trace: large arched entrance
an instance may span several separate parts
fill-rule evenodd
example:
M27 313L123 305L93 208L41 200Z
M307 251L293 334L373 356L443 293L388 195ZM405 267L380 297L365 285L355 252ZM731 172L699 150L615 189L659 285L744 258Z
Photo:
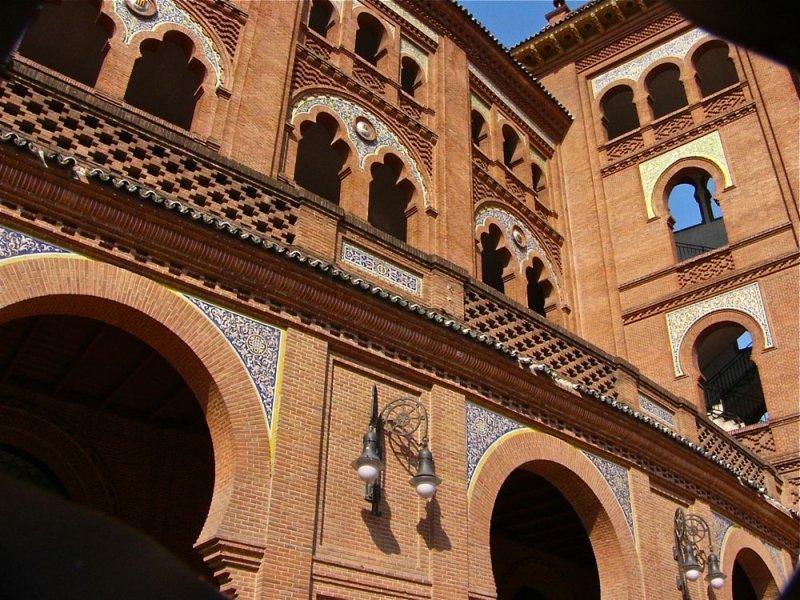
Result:
M25 478L51 490L62 486L64 496L103 511L137 529L149 534L198 573L209 576L200 556L193 549L209 510L214 482L214 462L211 438L199 403L183 378L161 354L138 338L114 326L95 319L67 315L41 314L0 323L0 405L16 414L16 425L5 430L5 460L0 470L18 478ZM84 487L87 476L68 459L50 467L54 453L64 455L63 438L69 438L82 448L88 462L104 476L104 494L87 494L73 488ZM64 436L54 437L39 430L34 414L51 422ZM48 468L52 473L50 480L45 476Z
M262 554L270 481L270 436L261 399L239 356L223 333L186 298L146 278L108 264L74 255L43 255L0 260L0 324L8 341L0 381L9 385L4 403L0 401L0 443L29 454L52 471L74 501L122 517L141 531L158 530L157 537L194 561L191 548L194 544L227 592L252 587ZM146 494L145 488L166 481L177 487L168 494ZM143 456L124 456L125 452L155 455L157 459L142 466ZM137 501L148 505L125 514L126 504ZM100 424L83 422L87 412L100 418ZM126 445L124 449L105 450L111 442ZM124 425L112 430L100 425L107 422ZM185 496L198 489L198 499ZM244 532L240 524L244 519L250 525Z
M523 466L509 474L497 497L491 521L491 539L492 561L498 600L542 600L578 598L587 600L600 599L600 585L596 561L589 537L575 510L561 492L548 480Z
M495 442L484 457L471 485L469 515L470 546L473 552L470 562L470 587L477 595L496 596L499 600L592 598L617 600L643 596L641 576L631 530L614 492L598 469L584 453L563 441L538 432L516 431Z

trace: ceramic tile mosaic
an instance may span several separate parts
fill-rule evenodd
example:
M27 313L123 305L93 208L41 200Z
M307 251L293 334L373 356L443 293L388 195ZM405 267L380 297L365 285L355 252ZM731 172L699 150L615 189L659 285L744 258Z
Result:
M183 295L194 305L215 325L232 346L242 361L260 397L269 428L272 428L278 382L282 334L282 330L209 303L188 295Z
M143 31L150 32L162 25L176 24L185 28L196 36L192 40L201 45L203 54L214 70L216 77L216 85L221 86L224 81L224 72L221 62L221 58L211 38L207 35L202 26L193 20L189 14L175 4L174 0L156 0L157 12L152 17L146 18L133 14L127 7L124 0L113 0L114 9L124 24L125 28L124 43L129 44L135 34Z
M416 62L427 77L428 75L428 56L425 52L409 41L404 38L401 38L400 51L401 56L407 56Z
M429 195L417 163L414 159L406 146L376 115L362 107L346 99L333 95L312 95L303 98L295 104L292 110L292 122L299 115L310 113L315 106L324 106L338 115L342 122L346 124L348 136L357 151L359 159L359 166L363 168L366 160L369 156L376 154L383 148L389 148L403 159L410 172L410 176L423 198L425 208L430 207ZM356 134L355 121L358 116L366 119L375 127L376 137L374 141L366 141Z
M783 560L779 549L768 542L763 542L768 551L775 565L784 582L787 578L787 575Z
M688 32L636 57L632 60L622 64L592 79L591 84L592 90L595 97L599 96L601 91L618 81L625 80L638 81L642 75L652 64L661 59L668 58L684 59L692 46L698 41L710 35L701 29L694 29Z
M66 250L17 231L1 226L0 227L0 260L29 255L58 253L61 254L69 254L70 252Z
M343 261L363 271L373 274L384 281L418 296L422 293L422 282L421 278L398 266L346 241L342 243L341 257Z
M403 8L394 0L378 0L383 4L411 24L427 37L437 43L439 42L439 37L434 30L430 28L408 11Z
M487 121L490 120L490 107L485 104L481 99L474 94L470 94L470 100L471 108L479 112Z
M610 486L622 510L632 534L636 534L635 533L630 492L630 488L627 469L610 461L595 455L585 450L580 451L592 462Z
M675 422L674 413L648 398L640 395L639 398L639 402L641 411L645 412L671 427L675 427Z
M492 445L509 432L527 428L518 422L470 402L466 402L467 489L472 485L472 480L482 459Z
M542 260L547 270L548 275L560 297L561 293L556 271L550 261L547 254L531 231L523 222L504 210L494 207L481 209L476 216L476 229L485 225L488 219L492 219L498 223L509 248L513 252L521 266L532 253ZM513 232L516 226L523 232L525 239L525 246L521 247L514 242Z
M553 140L547 135L527 117L523 111L513 102L479 70L473 65L469 63L469 71L474 75L511 109L516 115L520 119L531 129L551 146L554 144Z
M773 347L771 332L767 319L762 296L758 282L750 284L698 302L668 313L666 317L669 338L676 377L684 374L680 362L680 350L685 336L691 327L704 316L723 310L730 310L740 312L750 316L757 322L761 329L765 340L765 348Z
M663 173L679 160L689 158L697 158L706 159L717 165L723 174L724 178L724 188L732 186L732 178L725 155L720 136L718 130L706 135L639 164L639 171L645 198L645 205L648 219L653 219L656 215L653 208L652 195L656 183Z
M733 522L727 518L713 511L712 512L712 521L710 525L711 533L714 537L715 551L719 552L722 546L722 543L725 535L730 528L736 526Z

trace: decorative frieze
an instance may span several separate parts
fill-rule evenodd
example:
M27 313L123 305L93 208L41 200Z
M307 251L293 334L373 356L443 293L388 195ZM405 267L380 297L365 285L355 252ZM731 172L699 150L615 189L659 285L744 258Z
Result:
M437 33L408 11L400 6L395 0L377 0L380 2L392 11L404 19L413 26L421 33L432 40L437 44L439 41L439 37Z
M224 73L220 55L215 46L213 41L201 26L185 11L176 5L175 0L158 0L154 3L156 12L151 16L145 16L135 13L128 8L126 0L113 0L114 10L124 24L125 30L123 42L128 45L135 35L142 31L151 32L161 25L178 25L190 31L195 37L194 41L199 44L205 57L211 65L215 73L217 86L224 84Z
M292 123L299 115L308 114L317 106L323 106L335 113L345 125L348 136L358 154L359 166L363 168L366 160L370 156L378 154L382 148L389 148L403 159L409 169L410 178L415 184L423 199L425 208L430 207L430 198L418 165L405 144L387 125L372 112L350 101L335 95L311 95L300 99L294 106L292 110ZM375 134L368 139L358 133L355 125L368 121L375 130Z
M591 86L594 96L598 97L602 91L617 82L625 80L636 82L656 61L667 58L672 58L683 60L692 46L698 41L710 35L701 29L693 29L682 35L635 57L635 58L591 79Z
M717 166L723 174L725 188L732 186L732 176L725 155L720 136L718 131L714 131L709 134L677 147L665 153L639 164L640 178L644 192L645 204L648 219L656 218L652 197L655 185L663 173L679 160L690 158L697 158L709 160Z
M720 552L725 535L730 528L737 526L731 520L712 510L712 519L711 526L712 534L714 537L715 549Z
M640 411L645 412L671 427L675 428L675 416L673 412L665 408L661 405L655 402L646 396L640 395L639 397Z
M408 271L349 242L343 241L341 251L341 260L363 271L367 272L392 285L418 296L422 294L422 279Z
M478 467L489 452L491 447L506 435L514 431L527 429L525 426L509 418L470 402L466 402L466 416L467 482L468 490L472 489L473 478L477 471Z
M676 377L684 375L680 362L680 351L684 338L692 326L704 317L715 312L726 310L730 310L746 314L755 320L761 328L764 338L766 348L771 348L773 344L772 337L764 306L763 300L758 282L747 285L684 307L666 314L667 327Z
M69 254L69 251L19 232L2 226L0 226L0 261L13 258L30 255L45 254Z

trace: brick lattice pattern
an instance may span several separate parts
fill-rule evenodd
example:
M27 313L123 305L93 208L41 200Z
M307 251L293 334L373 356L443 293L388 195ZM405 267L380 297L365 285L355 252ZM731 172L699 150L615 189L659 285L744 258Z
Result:
M80 104L19 81L13 82L5 80L0 83L0 127L22 134L39 145L74 157L86 167L96 167L131 180L137 184L186 203L235 226L265 235L288 244L293 244L299 206L296 201L273 196L255 181L250 181L238 173L149 135L140 128L128 127Z
M605 394L615 395L615 367L602 357L576 345L559 333L529 317L523 311L514 309L495 300L475 288L468 287L465 291L465 319L468 326L473 327L488 334L518 351L522 355L543 363L556 370L563 375Z
M763 484L764 478L763 471L756 462L749 457L728 437L717 432L703 420L697 418L696 422L699 438L699 445L705 451L727 463L731 464L734 469L738 469L744 478Z

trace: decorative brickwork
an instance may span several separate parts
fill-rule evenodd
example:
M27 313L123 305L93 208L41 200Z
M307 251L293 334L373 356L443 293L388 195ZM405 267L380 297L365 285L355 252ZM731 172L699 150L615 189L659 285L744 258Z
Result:
M379 73L366 64L362 64L357 58L354 61L352 72L355 79L364 85L373 92L381 96L385 95L387 86L386 79Z
M656 141L660 141L688 129L693 125L693 121L691 113L682 113L657 124L653 127Z
M609 144L605 147L607 160L615 160L637 152L645 147L644 139L642 134L637 134L619 141L613 142Z
M0 131L18 132L34 140L37 145L72 156L81 167L91 169L96 166L113 172L143 187L199 208L204 212L251 231L268 235L280 241L291 244L294 240L298 209L298 201L273 195L257 183L230 169L201 158L138 128L115 120L76 101L59 97L49 91L17 81L1 80L0 85Z
M704 259L700 258L692 261L688 264L679 266L676 270L680 286L682 287L699 283L721 276L735 269L732 252L726 251L725 252L715 253Z
M707 119L711 119L744 105L748 101L740 83L736 88L722 92L703 102L703 110Z
M465 291L465 320L469 326L485 332L519 352L521 356L526 356L545 364L567 377L591 387L605 394L615 395L615 368L598 355L568 342L544 324L519 310L504 306L476 288L468 286Z
M233 60L238 46L242 28L247 16L232 5L222 2L218 2L214 0L196 0L191 2L187 0L178 0L179 2L188 4L201 18L204 22L209 24L214 29L221 40L227 52L229 58Z
M757 463L741 451L733 440L723 433L719 431L699 417L696 422L699 439L699 445L701 449L709 453L712 457L729 464L740 471L743 477L763 484L764 478L763 473Z
M768 424L758 424L734 432L733 435L736 440L753 452L763 457L767 457L776 453L776 447L772 429Z

